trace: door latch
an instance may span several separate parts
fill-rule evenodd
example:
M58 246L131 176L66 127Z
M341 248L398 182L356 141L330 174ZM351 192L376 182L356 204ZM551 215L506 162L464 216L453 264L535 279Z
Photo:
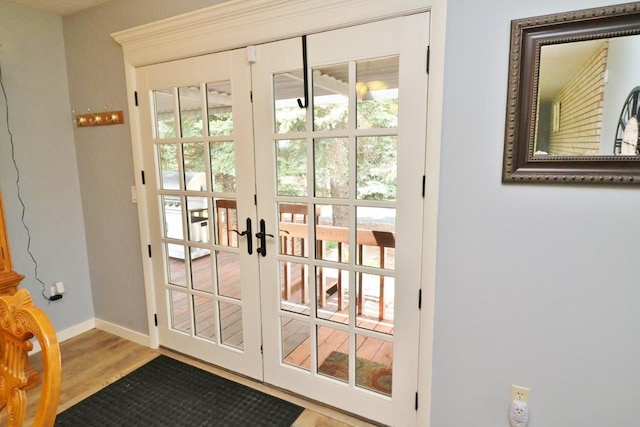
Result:
M256 238L260 239L260 246L256 249L257 253L265 257L267 253L266 246L266 237L268 236L273 238L275 236L271 234L267 234L265 229L266 225L264 219L260 219L260 231L255 234Z
M249 216L246 220L246 228L244 231L240 232L239 231L234 229L235 230L231 230L236 233L240 236L248 236L247 241L247 250L250 255L253 253L253 241L251 235L252 237L252 222Z

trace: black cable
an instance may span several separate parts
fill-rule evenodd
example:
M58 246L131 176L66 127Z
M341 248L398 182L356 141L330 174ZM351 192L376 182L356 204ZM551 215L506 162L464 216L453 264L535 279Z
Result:
M11 156L16 173L16 180L17 196L22 207L21 221L27 233L28 238L27 243L27 252L31 258L34 264L35 279L42 285L42 295L49 303L52 299L47 296L45 292L46 284L38 277L38 264L31 250L31 235L30 230L25 221L26 206L21 196L20 183L20 173L15 156L15 146L13 140L13 135L10 129L9 120L9 107L8 100L2 77L2 68L0 63L0 85L6 105L5 114L11 149Z

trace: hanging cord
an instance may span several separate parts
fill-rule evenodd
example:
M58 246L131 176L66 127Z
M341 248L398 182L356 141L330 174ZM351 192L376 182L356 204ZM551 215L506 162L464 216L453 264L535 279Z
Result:
M27 233L28 238L27 243L27 252L31 258L34 264L35 279L42 285L42 295L47 301L51 302L51 298L48 297L45 292L46 284L38 277L38 264L31 250L31 235L30 230L25 221L26 206L21 196L20 183L20 172L15 157L15 148L13 140L13 135L10 129L9 120L9 107L8 100L2 77L2 68L0 63L0 85L6 105L5 114L11 149L11 156L16 173L16 177L17 196L22 207L21 221Z

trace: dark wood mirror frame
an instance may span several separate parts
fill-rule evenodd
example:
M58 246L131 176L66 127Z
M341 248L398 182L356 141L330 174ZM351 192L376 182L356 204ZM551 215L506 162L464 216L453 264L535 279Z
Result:
M541 47L546 45L624 36L640 34L640 2L630 3L516 20L511 22L511 35L504 156L502 182L614 183L640 184L640 156L621 156L609 155L587 156L534 156L534 144ZM638 75L640 81L640 69Z

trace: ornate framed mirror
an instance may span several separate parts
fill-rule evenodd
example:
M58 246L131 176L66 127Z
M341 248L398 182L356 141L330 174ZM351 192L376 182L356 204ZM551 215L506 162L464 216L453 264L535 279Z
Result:
M503 182L555 182L640 184L640 150L638 126L640 110L640 2L624 4L514 20L511 24L511 35L503 173Z

